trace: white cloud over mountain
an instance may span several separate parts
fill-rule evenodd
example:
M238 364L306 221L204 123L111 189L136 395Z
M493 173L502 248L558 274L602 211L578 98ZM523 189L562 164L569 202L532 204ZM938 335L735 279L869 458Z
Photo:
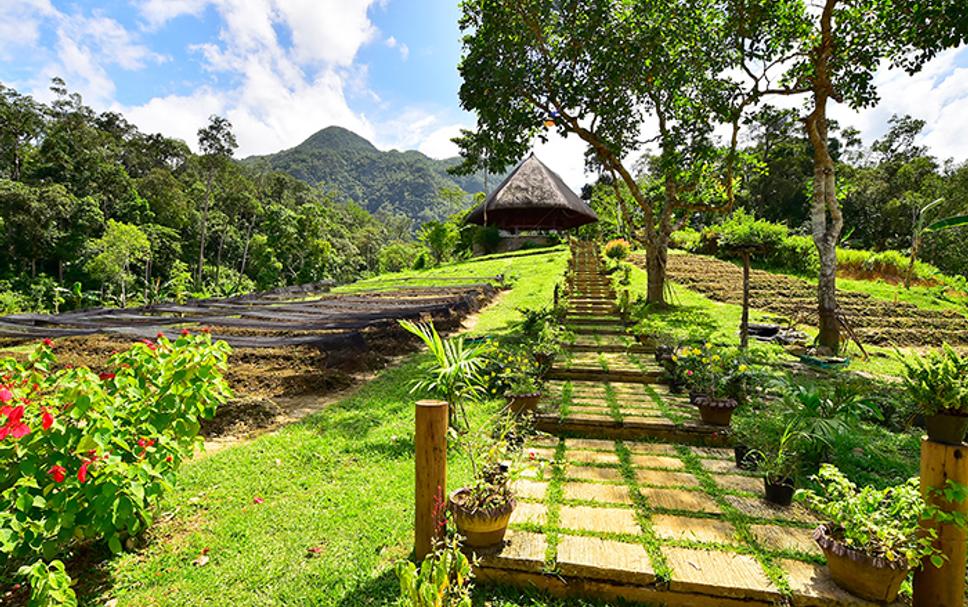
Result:
M381 32L371 19L371 10L387 0L135 0L136 14L127 27L105 9L90 8L88 3L55 6L48 0L0 0L0 62L14 62L28 52L40 65L28 80L11 83L45 98L50 76L61 76L95 108L122 111L144 130L162 132L194 144L197 130L213 112L226 116L234 124L242 155L267 153L294 146L320 128L333 124L354 130L382 148L417 149L439 158L457 153L450 140L461 128L472 126L473 119L454 108L427 108L417 104L391 107L369 81L369 66L359 60L360 49L372 42L394 50L399 61L407 61L412 49L390 32ZM867 143L884 133L890 115L907 113L928 121L921 142L940 158L968 159L968 47L942 53L913 78L897 70L882 69L877 78L882 100L878 106L858 113L837 106L830 113L842 123L858 127ZM201 76L172 93L157 93L146 101L119 103L117 71L136 73L170 61L171 57L153 48L148 41L167 34L180 18L211 19L214 15L219 25L205 41L183 49L202 69ZM584 182L584 146L574 137L536 146L537 152L575 188ZM371 108L369 116L358 108L362 105Z

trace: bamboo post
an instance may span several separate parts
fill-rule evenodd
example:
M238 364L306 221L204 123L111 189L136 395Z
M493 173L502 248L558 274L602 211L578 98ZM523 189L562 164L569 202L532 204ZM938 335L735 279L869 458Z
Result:
M742 311L740 333L741 341L740 348L747 349L749 341L749 316L750 294L750 252L747 250L742 252L743 266L743 296Z
M924 521L925 525L938 529L938 538L936 544L947 558L942 567L938 568L927 562L915 572L913 590L913 607L961 607L964 603L966 560L968 553L968 538L965 530L953 524L940 524ZM949 479L963 485L968 485L968 444L948 445L922 439L920 471L921 491L925 501L947 512L968 512L968 502L949 503L942 496L934 494L930 489L943 489Z
M445 530L446 492L446 468L448 417L448 403L441 401L424 400L416 402L415 427L415 537L414 551L417 562L422 561L433 549L434 540L443 538Z

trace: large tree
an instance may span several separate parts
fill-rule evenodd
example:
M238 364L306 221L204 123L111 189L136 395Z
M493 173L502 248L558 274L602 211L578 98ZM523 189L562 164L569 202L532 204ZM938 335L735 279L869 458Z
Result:
M647 253L648 301L662 305L669 234L692 212L727 210L733 203L733 175L739 129L744 110L755 104L771 64L782 59L787 48L782 40L795 37L795 2L784 0L723 1L581 0L466 0L462 5L461 29L465 32L460 96L463 107L477 114L477 128L457 139L465 163L459 169L469 174L483 167L496 174L525 155L536 137L546 141L545 122L551 120L558 135L576 135L589 146L591 163L615 183L620 204L625 204L621 191L628 191L642 218L639 234ZM639 183L628 161L648 150L655 152L655 189ZM716 127L726 130L726 152L717 144ZM747 72L738 69L744 64L754 66Z
M873 77L885 61L913 73L943 49L956 46L965 40L968 25L963 0L824 0L818 8L803 6L801 20L812 24L800 37L797 52L789 58L788 69L781 83L768 92L786 95L806 95L808 112L804 118L804 126L813 151L813 174L811 212L812 234L820 259L818 288L819 342L824 347L836 352L840 344L840 325L836 295L836 250L844 225L843 213L838 200L836 181L836 163L830 147L828 108L833 101L854 109L869 107L879 100Z
M209 215L214 195L215 180L218 173L225 167L238 145L230 123L227 119L213 114L209 120L209 125L198 130L198 139L201 156L200 161L204 173L205 185L205 197L201 211L199 254L196 278L196 287L201 287L204 275L205 252Z

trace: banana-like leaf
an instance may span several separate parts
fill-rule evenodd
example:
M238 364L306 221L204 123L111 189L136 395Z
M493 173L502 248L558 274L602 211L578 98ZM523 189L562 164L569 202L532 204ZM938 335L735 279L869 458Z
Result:
M962 215L960 216L954 216L939 220L926 227L925 231L929 232L932 231L936 231L964 225L968 225L968 215Z

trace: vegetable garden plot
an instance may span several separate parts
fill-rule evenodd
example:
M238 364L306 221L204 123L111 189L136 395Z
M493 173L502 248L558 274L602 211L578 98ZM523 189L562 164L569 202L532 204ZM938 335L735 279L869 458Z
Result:
M895 303L876 299L864 293L838 291L838 299L842 312L863 342L877 345L938 346L945 342L956 345L968 345L968 319L954 311L926 310L907 303ZM717 301L740 305L742 301L742 268L715 258L686 254L669 255L668 270L670 279ZM805 280L754 269L751 273L751 307L774 313L798 322L816 323L816 286ZM634 257L633 262L644 268L644 259Z
M398 320L428 317L445 326L476 310L494 295L495 289L489 284L480 283L460 286L399 288L389 291L318 295L319 285L216 300L200 300L184 304L166 303L130 309L92 309L56 315L23 314L0 317L0 338L28 341L51 337L62 337L104 334L135 338L153 338L159 333L175 333L183 327L208 327L216 339L224 340L234 347L253 348L273 348L304 345L327 349L365 349L367 339L386 331L396 332Z

